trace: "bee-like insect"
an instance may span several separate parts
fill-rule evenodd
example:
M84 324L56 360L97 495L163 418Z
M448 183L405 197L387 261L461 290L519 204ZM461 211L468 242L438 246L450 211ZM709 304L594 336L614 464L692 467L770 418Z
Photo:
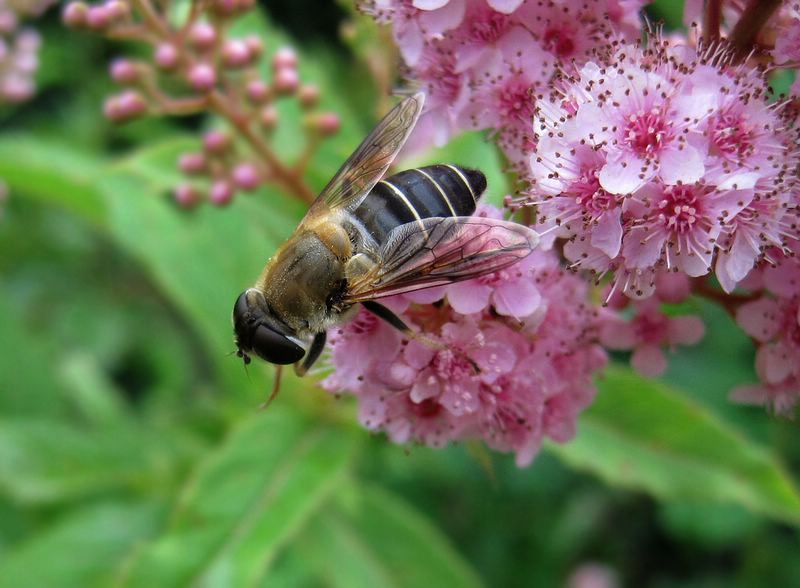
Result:
M232 312L238 354L248 364L252 353L273 364L294 364L298 374L305 374L324 349L327 329L343 322L357 303L406 333L413 335L399 318L374 300L384 297L473 278L505 268L528 255L538 243L538 234L528 228L512 222L470 216L487 184L483 172L449 165L437 165L404 171L385 179L381 179L413 129L423 107L424 95L419 93L405 99L389 112L355 151L319 195L296 230L267 263L257 283L239 296Z

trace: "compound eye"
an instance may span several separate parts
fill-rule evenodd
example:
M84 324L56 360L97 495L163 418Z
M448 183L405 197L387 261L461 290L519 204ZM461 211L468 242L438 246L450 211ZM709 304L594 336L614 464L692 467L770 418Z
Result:
M233 313L233 318L234 324L238 324L245 316L249 310L249 307L247 299L247 290L238 297L234 306Z
M256 330L252 338L252 348L255 353L264 360L274 364L286 365L294 363L300 360L305 354L305 350L285 336L261 324Z

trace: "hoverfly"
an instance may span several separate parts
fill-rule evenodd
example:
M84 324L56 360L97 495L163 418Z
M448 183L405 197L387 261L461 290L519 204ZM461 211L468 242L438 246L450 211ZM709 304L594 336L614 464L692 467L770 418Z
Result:
M267 263L256 284L239 295L232 312L238 356L249 364L251 353L278 366L294 363L296 372L303 376L319 357L325 345L327 329L346 320L358 303L413 338L410 328L376 299L477 277L505 268L527 256L537 244L539 235L529 228L511 222L471 216L487 182L480 171L443 164L404 171L382 180L384 174L408 138L422 110L425 95L420 92L401 101L378 124L325 187L295 231Z

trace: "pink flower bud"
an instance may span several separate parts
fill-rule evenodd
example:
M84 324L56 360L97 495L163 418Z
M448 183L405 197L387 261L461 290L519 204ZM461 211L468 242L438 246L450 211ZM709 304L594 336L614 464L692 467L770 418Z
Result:
M219 206L223 206L229 203L232 199L234 195L234 191L229 182L222 180L218 180L212 185L209 198L212 203Z
M213 67L206 63L200 63L191 67L187 77L189 82L193 88L199 92L207 92L215 88L217 78L216 73Z
M71 2L65 6L62 15L62 21L66 26L74 28L88 26L88 20L89 6L83 2Z
M313 85L305 85L300 88L298 95L299 101L304 108L310 108L316 105L318 101L320 93L318 87Z
M189 32L189 37L190 41L195 48L199 50L207 50L213 47L217 38L217 32L214 26L207 22L198 22L192 26Z
M122 58L118 58L113 60L110 66L110 74L112 79L119 84L133 84L139 81L140 77L140 72L137 64L127 59Z
M255 79L248 82L246 88L246 92L248 97L253 103L258 104L266 102L270 97L270 88L263 80Z
M297 70L288 68L283 68L276 71L274 76L273 83L276 92L280 94L291 94L296 90L299 84L299 76Z
M244 41L249 51L252 58L254 59L258 58L261 54L263 50L263 43L260 38L254 35L246 37Z
M219 131L208 131L203 138L203 147L206 152L213 155L218 155L224 153L230 145L230 138L225 134Z
M222 16L228 16L232 15L236 12L239 7L239 3L238 0L214 0L211 6L213 11L218 14Z
M41 46L41 37L35 30L23 30L18 35L16 41L16 46L19 51L29 54L37 53Z
M183 208L189 209L194 207L199 203L201 196L198 190L192 186L187 184L183 184L178 186L174 189L173 196L176 203Z
M341 124L340 119L337 114L330 112L321 113L316 116L313 123L314 127L324 136L330 136L335 134L339 131Z
M11 35L17 28L19 23L17 16L13 10L7 9L3 9L1 4L0 6L0 34Z
M122 0L109 0L103 5L107 12L111 21L115 23L127 18L130 14L130 7L126 1Z
M88 9L86 21L88 27L95 30L101 30L106 28L111 25L112 20L111 13L107 10L105 6L93 6Z
M19 103L24 102L31 98L35 92L35 87L32 80L28 77L16 74L5 75L0 84L0 102Z
M254 191L261 183L261 177L258 169L254 164L245 162L240 164L235 167L232 173L232 179L234 184L239 188L245 191Z
M259 119L263 127L268 130L274 129L278 125L279 118L277 109L272 105L268 105L262 109L259 115Z
M274 69L277 70L288 68L295 68L299 62L295 51L290 47L282 47L276 51L273 57L272 64Z
M237 39L225 41L222 52L223 63L227 66L232 68L243 67L249 64L252 60L251 54L245 42Z
M159 68L166 70L174 69L178 64L180 60L179 50L171 43L161 43L155 48L154 61Z
M181 171L186 174L202 174L206 169L206 159L202 153L185 153L180 156L178 166Z
M147 104L145 100L138 92L132 90L128 90L120 94L113 96L106 100L104 107L104 113L107 118L114 122L122 122L130 120L146 112L147 108Z

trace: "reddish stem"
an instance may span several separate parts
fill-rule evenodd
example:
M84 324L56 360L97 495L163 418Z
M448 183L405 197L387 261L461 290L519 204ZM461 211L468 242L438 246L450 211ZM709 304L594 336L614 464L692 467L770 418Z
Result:
M708 44L718 41L720 37L721 13L721 0L706 0L703 14L702 35L707 45Z
M249 118L244 116L227 101L225 96L218 91L214 91L209 94L209 103L213 110L225 118L234 126L253 149L269 166L274 177L288 189L309 204L315 200L315 194L299 176L283 165L267 144L253 131Z
M755 46L757 36L772 15L781 6L781 0L749 0L730 36L729 40L733 46L739 59L745 59L751 53Z

